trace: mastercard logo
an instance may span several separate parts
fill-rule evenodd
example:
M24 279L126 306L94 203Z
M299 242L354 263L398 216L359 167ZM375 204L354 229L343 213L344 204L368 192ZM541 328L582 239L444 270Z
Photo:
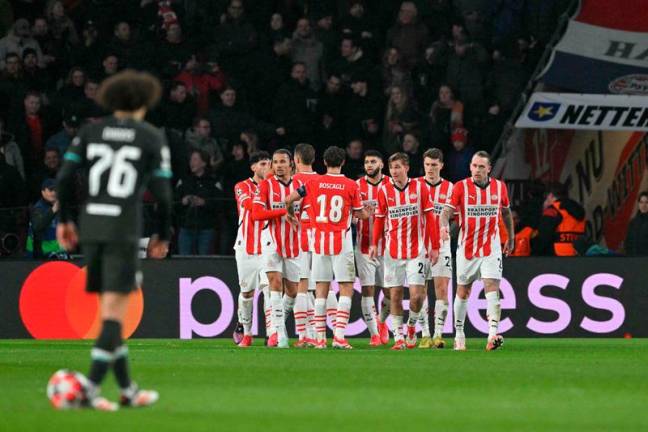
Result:
M58 261L43 264L30 273L22 287L19 300L19 307L21 318L25 327L34 339L94 339L98 337L101 326L101 318L99 312L99 295L86 292L86 267L81 268L69 262ZM123 338L129 338L137 328L142 318L144 305L142 290L131 292L127 312L122 328Z

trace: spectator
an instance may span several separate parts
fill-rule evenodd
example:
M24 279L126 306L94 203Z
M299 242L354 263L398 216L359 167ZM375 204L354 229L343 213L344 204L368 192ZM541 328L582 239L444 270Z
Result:
M573 243L579 240L585 235L586 225L584 208L578 203L567 196L565 187L559 183L551 186L546 196L543 207L543 214L538 226L538 235L533 246L533 254L544 256L573 256L578 255Z
M648 191L640 193L638 201L638 211L635 217L630 221L625 241L625 251L628 256L648 256Z
M324 64L329 66L337 54L340 44L340 37L338 32L333 27L333 15L328 11L324 11L320 12L313 13L313 21L316 23L315 36L323 45L324 51Z
M389 95L391 88L397 86L402 88L408 96L412 95L412 81L410 72L402 66L400 54L397 48L388 48L383 55L381 72L383 88L385 95L389 97Z
M63 85L56 93L53 99L53 104L60 113L66 112L70 111L73 106L78 106L85 99L84 88L86 79L86 75L84 69L80 67L73 67L68 72Z
M445 82L446 77L447 57L447 44L444 42L435 42L425 50L424 60L417 65L412 72L413 92L417 100L418 106L421 110L428 110L436 99L438 95L441 84Z
M293 62L303 63L306 69L306 76L309 81L311 89L318 92L325 77L323 64L324 50L322 43L315 37L307 18L300 18L297 23L297 27L293 35L292 44L292 58Z
M23 158L19 147L15 140L15 136L5 131L4 119L0 118L0 149L2 153L0 160L1 160L8 165L16 169L23 181L26 179Z
M207 255L212 253L215 234L214 227L216 223L216 209L218 205L216 201L218 193L215 185L215 181L209 171L209 155L199 150L193 150L190 157L190 175L179 183L176 189L176 195L180 201L181 207L179 211L180 215L180 228L178 240L178 249L180 255Z
M251 129L246 130L242 131L240 137L240 141L245 144L245 150L246 154L251 155L259 150L259 136L255 131Z
M247 85L255 110L257 116L265 121L271 121L273 114L273 104L276 92L288 79L292 65L290 58L291 46L291 39L287 38L278 38L272 42L272 50L266 50L262 49L257 52L254 61L250 63L251 80Z
M183 82L190 93L195 98L196 104L196 110L199 115L204 116L209 112L210 104L210 100L212 93L217 93L224 89L226 82L225 74L221 71L217 62L207 62L204 56L196 55L192 55L186 63L182 72L174 78L177 81Z
M188 146L192 150L200 150L208 155L209 169L212 173L217 173L224 161L222 150L217 140L211 136L211 125L209 119L205 117L196 117L193 122L193 127L186 132L185 136L185 140Z
M346 136L349 141L355 137L360 137L366 142L376 147L380 131L380 121L382 117L382 111L383 103L379 95L375 95L368 87L368 77L362 73L354 75L351 81L352 94L346 106L344 117L346 125Z
M67 253L58 243L56 237L56 228L59 221L59 203L56 196L55 183L55 179L48 179L42 182L41 189L41 198L30 210L30 218L27 241L25 249L28 257L39 258L55 258L68 257Z
M428 43L428 30L426 26L418 20L418 10L414 2L406 1L401 4L397 20L393 27L387 32L386 41L387 46L394 47L400 51L402 58L404 67L410 70L417 64Z
M420 177L424 175L422 151L421 151L419 138L413 133L405 133L402 140L401 150L408 155L410 167L409 174L410 178Z
M342 89L342 83L341 78L332 73L327 80L325 88L320 92L318 105L317 118L317 126L318 131L317 138L317 146L321 154L331 143L342 142L344 134L344 109L347 98Z
M2 0L0 3L0 35L5 35L10 30L11 26L14 21L14 16L12 7L9 0Z
M258 46L258 40L257 33L252 23L246 19L244 5L242 0L230 0L227 9L227 13L221 17L221 25L217 32L216 39L217 41L216 48L223 58L223 63L227 65L231 69L224 71L233 76L237 76L241 75L246 67L246 63L249 55Z
M56 147L45 148L44 158L40 166L30 177L30 202L34 202L41 198L42 185L44 181L50 179L55 180L61 165L61 159L59 151Z
M463 103L457 100L451 87L447 84L443 84L439 87L438 98L432 105L429 112L430 130L430 142L432 146L440 148L445 151L449 146L452 131L463 126Z
M523 34L523 15L525 0L497 0L490 3L491 7L490 14L492 18L492 28L493 32L492 41L494 47L502 44L509 40L513 40Z
M234 199L234 187L238 182L246 179L250 175L248 156L245 152L245 144L240 142L235 142L232 147L231 155L234 157L226 162L223 171L223 195L227 200L224 206L224 212L222 216L222 229L220 233L220 239L219 254L230 254L234 244L236 236L237 218L236 205Z
M340 19L338 27L343 35L351 35L359 38L359 44L368 56L372 58L375 51L375 35L376 31L372 22L366 13L366 6L364 0L350 0L349 5L348 14Z
M340 77L345 85L349 85L353 76L359 74L368 72L371 68L371 63L365 56L364 51L361 49L351 35L345 35L342 40L340 46L340 57L331 64L330 71Z
M53 148L57 150L59 155L64 155L72 140L77 134L78 130L81 125L81 119L76 113L69 112L63 120L62 124L63 128L47 140L46 145L46 149Z
M182 29L179 23L172 23L167 28L165 38L159 46L155 46L159 53L157 64L157 68L163 77L171 77L176 75L181 71L183 66L194 51L192 44L184 38Z
M39 67L36 51L29 48L23 51L23 78L28 89L30 90L34 90L45 93L53 89L53 84L54 84L50 78L50 74L44 69Z
M15 111L18 107L28 89L23 75L21 58L16 53L10 52L5 57L5 69L0 79L0 111L0 115L7 117Z
M275 123L286 132L286 141L291 145L295 145L300 142L311 142L314 114L317 107L317 99L316 95L309 86L306 75L306 68L304 64L299 62L293 64L291 72L291 79L281 87L275 97L274 110L273 108Z
M385 117L383 133L383 147L388 155L399 151L401 140L404 134L416 131L419 125L419 117L403 87L395 86L390 89L390 97L387 106Z
M137 58L139 54L137 48L137 42L133 36L130 25L127 21L121 20L114 25L113 36L107 47L108 51L114 54L116 58L120 59L125 67L132 67L138 63Z
M99 39L99 34L95 21L89 20L84 23L81 34L80 44L72 52L73 64L80 65L87 69L91 68L100 63L102 54L105 50L105 42Z
M16 20L8 34L0 40L0 70L5 69L5 60L8 53L16 53L21 58L25 49L30 48L36 51L39 62L39 64L43 65L43 56L39 44L35 39L31 37L31 31L29 23L26 19L22 18L17 20Z
M46 13L47 18L50 31L53 38L61 48L61 51L69 52L69 47L76 46L79 42L79 38L74 24L70 18L66 15L64 6L62 0L50 0L47 6Z
M453 131L451 138L452 146L447 155L447 163L445 164L446 174L444 177L454 183L469 177L470 175L470 162L475 152L474 146L469 145L468 131L463 128L458 128Z
M270 23L269 36L271 41L280 40L284 39L289 38L289 32L286 30L284 22L283 17L280 13L274 13L271 17Z
M51 33L47 19L44 17L40 16L34 19L32 30L32 36L36 41L40 47L42 54L42 63L40 57L38 63L39 67L44 67L51 70L51 66L56 65L60 56L64 55L65 53L59 51L59 47ZM54 70L51 72L55 73L58 71Z
M361 178L364 174L364 160L363 156L364 152L364 145L362 141L358 139L354 139L349 142L346 148L347 157L342 168L342 174L354 180Z
M120 61L117 55L113 52L107 51L103 56L101 65L101 69L99 70L97 75L100 82L112 76L118 72L120 68Z
M99 82L95 77L88 76L84 84L84 96L79 103L72 106L67 112L77 112L80 118L91 121L107 114L98 104L96 99Z
M164 127L168 129L172 129L177 131L181 134L191 126L196 114L196 106L192 97L188 95L186 84L180 81L173 81L170 86L167 95L162 101L158 110L152 114L152 119L153 123Z

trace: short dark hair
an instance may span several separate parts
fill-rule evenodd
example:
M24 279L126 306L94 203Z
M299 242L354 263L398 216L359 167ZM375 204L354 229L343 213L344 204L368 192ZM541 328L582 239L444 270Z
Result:
M252 153L249 158L249 162L251 166L252 165L260 161L265 160L269 160L271 159L270 154L266 151L259 151Z
M210 163L210 158L209 154L205 151L201 149L195 148L193 148L190 153L190 156L194 154L195 153L199 154L200 157L203 162L205 162L209 167Z
M639 194L638 201L641 200L642 197L648 197L648 191L643 191Z
M303 164L308 165L313 165L315 158L315 148L311 144L305 143L300 143L296 145L294 153L296 157L298 154Z
M13 57L15 57L19 59L19 60L21 59L19 54L15 52L11 51L5 54L5 61L10 58Z
M365 159L369 157L375 157L381 160L382 161L384 161L384 158L381 152L377 150L373 149L368 149L370 150L365 151L363 159L364 158Z
M404 164L408 166L410 165L409 157L406 153L402 152L398 152L393 154L389 157L388 162L390 164L397 161L401 161Z
M479 150L481 151L477 151L473 156L476 156L488 159L489 164L492 165L492 162L491 157L489 153L483 150Z
M97 97L98 103L107 110L112 111L126 111L131 112L143 108L149 109L154 107L160 99L161 91L161 85L158 79L149 73L145 72L137 72L133 70L126 70L116 74L102 82L98 90Z
M436 148L431 148L427 150L426 150L423 155L423 159L428 158L438 160L443 163L443 157L444 157L443 153L440 149Z
M287 155L290 161L292 162L293 158L291 151L285 148L282 148L278 149L273 152L273 156L278 154L282 154Z
M339 147L335 146L329 146L325 151L323 156L325 165L333 168L342 166L346 158L346 154L345 150Z

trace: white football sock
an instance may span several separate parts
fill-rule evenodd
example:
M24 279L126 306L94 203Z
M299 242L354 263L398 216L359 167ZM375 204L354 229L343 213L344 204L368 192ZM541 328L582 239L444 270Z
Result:
M314 340L316 339L316 334L314 316L315 316L314 303L315 300L313 291L309 291L307 297L308 304L307 313L307 322L306 333L308 338Z
M243 293L239 293L238 304L238 316L239 322L243 325L244 331L244 335L251 335L252 321L252 316L253 298L244 298Z
M460 338L463 337L465 338L464 327L467 311L467 299L462 299L458 297L455 297L454 306L455 328L455 336Z
M501 310L499 296L497 291L485 293L485 295L487 302L487 317L489 325L489 338L497 335L500 318L501 314Z
M403 340L403 316L391 315L391 320L393 328L394 340L396 341Z
M434 333L434 337L442 337L443 332L443 328L445 324L445 320L447 316L448 310L448 304L446 300L436 300L435 305L434 314L435 328Z
M271 320L272 312L272 305L271 301L270 290L268 286L265 286L262 291L263 291L263 303L265 319L266 336L270 336L274 331L272 325L272 318Z
M409 326L415 326L418 320L419 320L420 312L417 312L410 310L407 324Z
M272 313L272 325L273 329L277 332L279 336L287 337L286 327L285 326L284 307L281 293L276 291L271 291Z
M419 315L419 323L422 329L422 337L430 337L429 314L429 308L427 295L426 295L423 302Z
M284 318L285 320L288 316L294 309L296 298L284 294L283 298Z
M306 327L308 312L307 313L308 305L308 298L306 293L298 293L296 297L294 308L295 329L299 339L303 339L306 335Z
M377 323L375 317L375 303L373 297L362 297L361 302L361 307L364 319L367 325L369 332L371 336L378 335Z
M391 308L390 303L390 299L384 296L381 302L381 310L379 315L380 323L384 323L388 317L389 317Z
M336 318L335 337L338 339L345 339L345 331L349 320L352 301L352 298L347 296L340 296L337 312Z
M328 295L326 301L326 314L330 321L331 328L335 331L336 325L336 318L338 306L338 301L335 294L332 290L329 290Z
M320 298L316 298L314 302L315 313L314 318L315 327L317 340L326 340L326 299Z

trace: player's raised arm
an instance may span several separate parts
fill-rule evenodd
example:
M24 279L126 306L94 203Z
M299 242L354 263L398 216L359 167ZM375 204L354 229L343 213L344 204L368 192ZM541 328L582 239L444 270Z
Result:
M283 208L272 210L267 209L268 195L268 186L267 181L263 181L259 187L259 195L254 200L251 216L252 220L255 221L269 220L283 216L287 214L286 208Z

